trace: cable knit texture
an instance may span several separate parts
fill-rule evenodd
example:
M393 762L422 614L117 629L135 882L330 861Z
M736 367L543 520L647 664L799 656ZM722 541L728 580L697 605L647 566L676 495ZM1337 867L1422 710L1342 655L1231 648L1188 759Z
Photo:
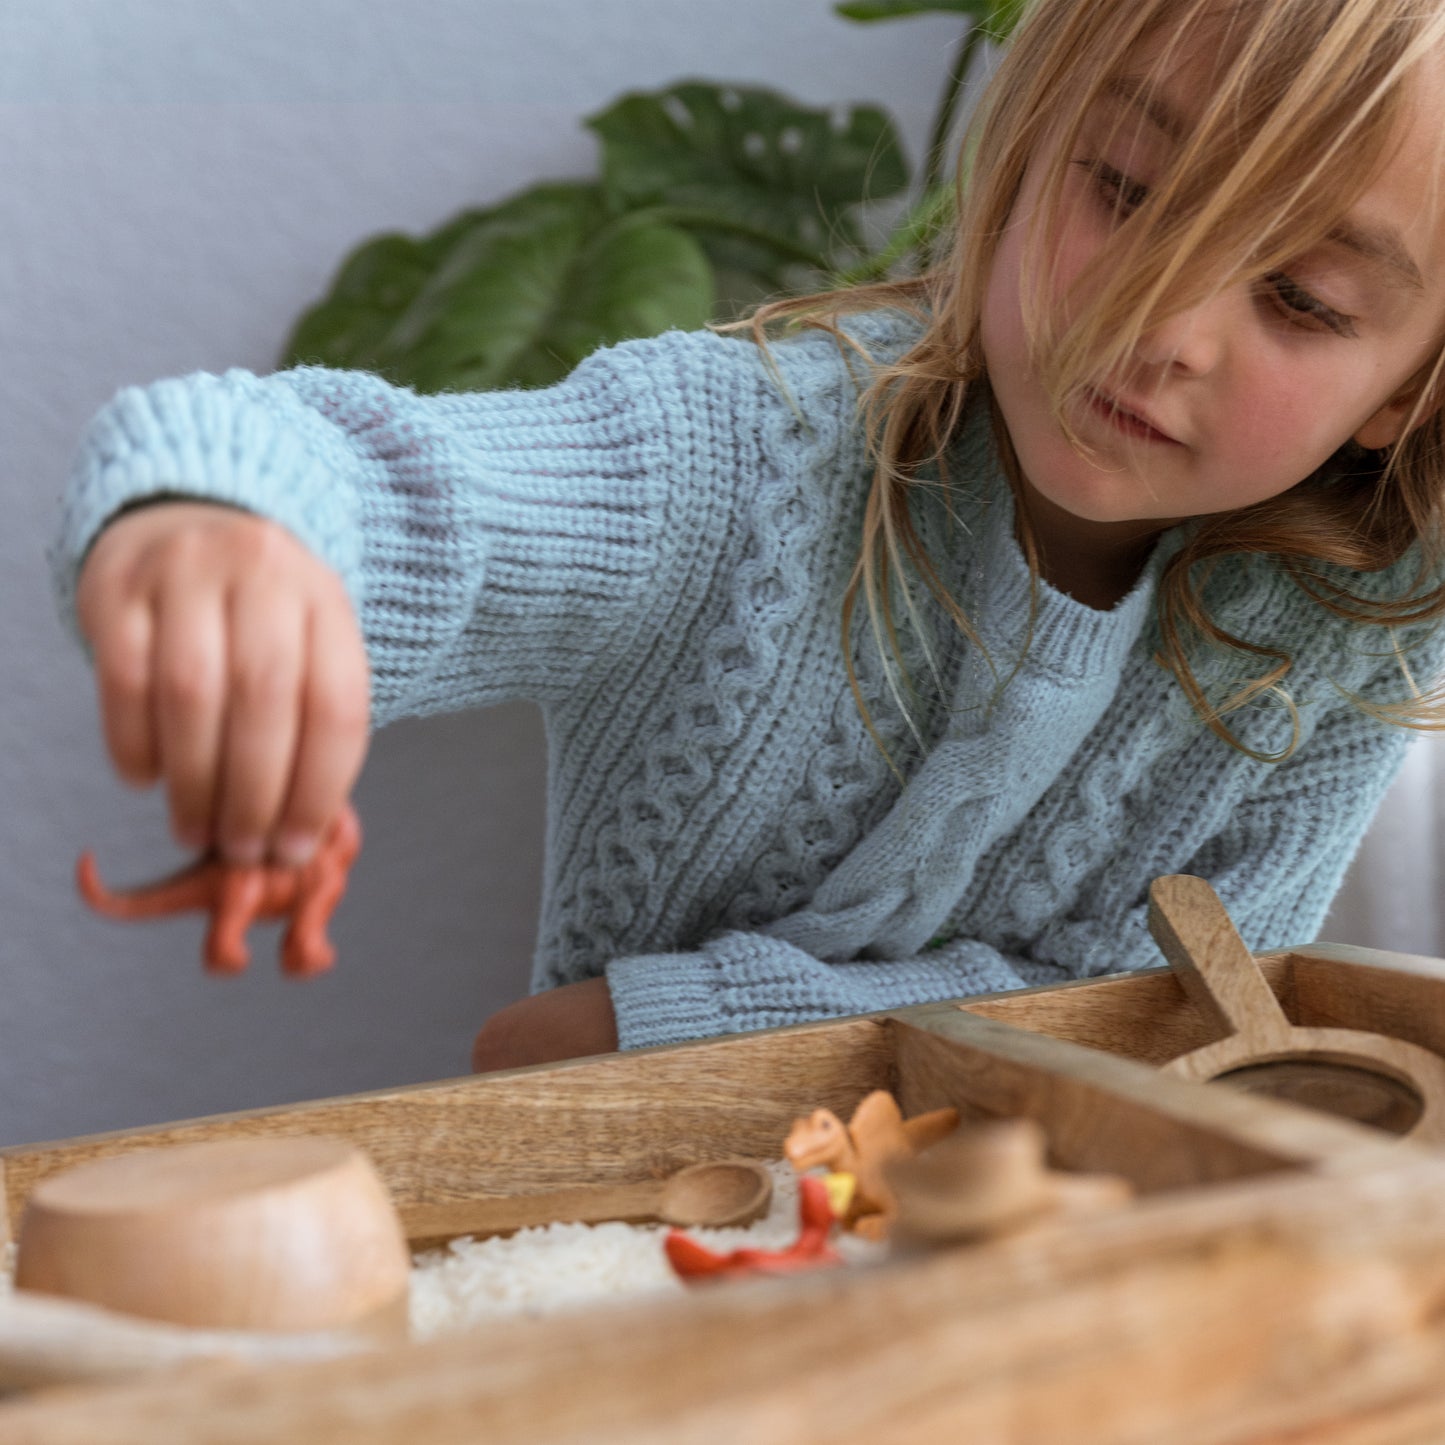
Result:
M1158 965L1145 925L1146 887L1160 873L1207 876L1256 950L1311 940L1403 752L1408 734L1370 719L1345 694L1392 701L1407 691L1389 633L1350 627L1313 604L1267 559L1237 559L1213 573L1207 600L1227 630L1289 650L1303 741L1286 763L1259 763L1208 732L1158 662L1157 579L1180 534L1166 532L1133 590L1111 611L1095 611L1041 583L1029 637L1029 581L984 404L973 402L949 458L950 487L918 489L917 524L944 578L980 627L987 653L964 641L925 594L901 632L907 683L858 620L851 640L863 690L899 778L867 732L848 687L840 634L841 601L857 554L869 470L857 405L865 368L818 332L774 344L775 370L747 339L675 333L598 352L561 384L539 391L419 396L367 374L304 368L267 377L197 375L124 391L92 423L77 461L52 557L59 605L72 627L75 574L94 535L120 507L163 493L205 497L250 509L283 523L342 575L366 632L376 720L526 697L545 708L549 740L548 844L534 984L540 988L607 973L625 1048ZM1272 698L1230 719L1250 746L1273 751L1290 735L1286 711ZM878 358L896 355L916 336L916 322L881 313L848 324ZM1417 679L1439 673L1438 635L1401 634ZM1410 565L1351 581L1374 596L1394 595L1409 577ZM1201 671L1227 691L1229 660L1204 658Z

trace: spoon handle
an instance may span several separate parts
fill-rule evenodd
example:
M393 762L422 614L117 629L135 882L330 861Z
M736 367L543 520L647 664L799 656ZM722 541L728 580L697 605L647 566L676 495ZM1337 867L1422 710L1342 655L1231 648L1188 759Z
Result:
M1238 933L1223 904L1207 881L1190 875L1170 875L1155 879L1149 890L1149 928L1183 989L1203 1015L1224 1034L1237 1034L1262 1049L1283 1045L1292 1028L1253 956Z
M562 1222L649 1221L658 1219L664 1181L648 1181L581 1186L542 1193L405 1205L399 1209L409 1243L470 1234L488 1235Z

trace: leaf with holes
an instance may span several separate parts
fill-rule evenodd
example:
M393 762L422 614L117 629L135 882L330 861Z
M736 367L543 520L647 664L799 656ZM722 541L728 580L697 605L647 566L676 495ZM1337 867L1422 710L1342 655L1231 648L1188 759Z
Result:
M467 211L423 241L388 234L363 245L344 263L327 298L303 315L287 345L283 365L310 362L371 370L423 391L542 385L565 376L578 361L600 346L677 327L696 328L707 322L713 306L712 270L696 238L648 213L617 215L599 186L580 184L540 184L488 210Z
M804 107L769 89L687 82L656 93L627 95L586 122L603 140L604 184L618 209L655 205L697 235L717 262L765 273L799 265L822 271L833 267L839 254L862 244L854 212L864 202L893 196L908 184L908 169L892 120L879 108L858 105L842 114Z

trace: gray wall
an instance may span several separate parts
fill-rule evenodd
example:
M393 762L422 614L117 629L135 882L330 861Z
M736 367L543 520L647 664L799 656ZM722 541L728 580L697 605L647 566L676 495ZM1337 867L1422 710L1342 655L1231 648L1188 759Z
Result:
M465 205L495 200L539 178L591 174L596 149L578 121L622 92L695 76L777 85L813 103L878 99L901 119L917 157L956 23L942 15L864 29L835 18L827 0L270 0L8 0L0 67L0 469L7 523L0 530L0 673L7 691L0 719L0 1145L460 1074L481 1019L525 990L536 904L544 747L535 713L525 706L401 724L378 735L357 797L369 838L334 930L343 958L333 976L301 985L278 977L268 932L246 977L222 982L200 974L198 920L123 926L87 916L69 882L78 850L95 847L104 874L124 884L176 865L158 795L131 793L112 779L102 752L87 666L55 622L43 562L58 491L81 426L119 385L197 369L269 368L293 318L322 291L343 253L378 230L427 231Z

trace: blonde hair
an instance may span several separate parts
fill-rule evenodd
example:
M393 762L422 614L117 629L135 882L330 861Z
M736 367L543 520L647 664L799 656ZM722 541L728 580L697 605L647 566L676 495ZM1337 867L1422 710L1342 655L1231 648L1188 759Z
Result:
M875 467L859 557L844 604L843 637L850 680L865 721L877 739L856 675L849 638L859 591L865 596L875 635L899 659L892 597L910 567L968 638L979 642L969 620L943 587L909 516L909 494L933 465L947 486L946 452L973 384L985 377L979 327L985 286L1030 161L1046 154L1039 225L1025 243L1035 258L1049 253L1061 222L1060 192L1085 119L1122 77L1145 94L1200 44L1209 44L1220 78L1200 117L1138 209L1120 223L1084 278L1077 315L1059 332L1036 298L1022 298L1037 365L1064 433L1070 401L1125 362L1149 330L1242 277L1257 278L1284 266L1324 238L1389 160L1419 65L1445 43L1445 4L1438 0L1034 0L969 126L969 182L961 175L952 251L924 276L765 305L746 324L761 344L775 321L818 327L857 350L840 325L843 316L884 306L918 315L924 334L899 360L877 367L863 402ZM1197 519L1159 579L1160 659L1213 732L1255 757L1279 760L1247 748L1224 723L1225 715L1284 682L1293 660L1275 645L1231 635L1211 620L1201 595L1210 571L1229 554L1271 554L1306 594L1328 611L1363 624L1394 627L1445 615L1445 585L1439 575L1445 423L1432 403L1445 367L1445 349L1418 378L1419 397L1401 440L1381 454L1355 453L1266 502ZM1190 645L1200 640L1253 657L1264 668L1223 701L1210 701L1190 664ZM1384 600L1359 593L1329 566L1373 573L1400 562L1418 542L1418 570L1405 596ZM1445 706L1420 694L1392 637L1414 699L1394 705L1354 701L1385 721L1442 728ZM1039 559L1024 505L1019 506L1020 539L1037 584ZM1017 465L997 416L994 426L1017 493ZM1144 45L1156 51L1146 76L1136 74Z

